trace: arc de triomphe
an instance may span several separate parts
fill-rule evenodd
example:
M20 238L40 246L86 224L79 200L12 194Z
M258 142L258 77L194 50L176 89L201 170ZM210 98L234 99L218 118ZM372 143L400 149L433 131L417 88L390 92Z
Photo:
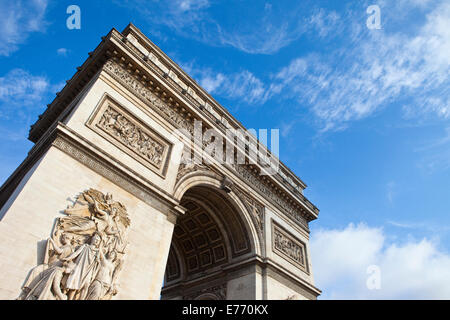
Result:
M309 222L317 218L319 210L302 195L306 185L279 161L276 174L268 174L266 168L251 157L252 146L265 149L249 134L240 150L244 162L239 164L218 162L216 149L199 162L181 160L203 153L205 142L195 140L195 123L201 123L201 134L212 129L224 140L229 140L226 129L245 130L238 121L134 26L130 24L121 34L113 28L101 42L31 128L28 138L35 144L26 158L0 189L0 299L149 299L172 299L315 299L321 292L314 286L309 248Z

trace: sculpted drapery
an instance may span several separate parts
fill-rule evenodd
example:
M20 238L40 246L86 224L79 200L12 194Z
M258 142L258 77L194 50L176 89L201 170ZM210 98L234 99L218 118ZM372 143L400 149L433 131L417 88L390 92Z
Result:
M64 211L66 216L57 218L53 234L47 241L43 263L33 268L30 272L22 288L22 292L18 299L25 300L100 300L111 299L118 291L117 279L125 255L127 232L130 222L126 208L119 202L114 200L111 194L105 194L94 189L90 189L77 196L75 203Z

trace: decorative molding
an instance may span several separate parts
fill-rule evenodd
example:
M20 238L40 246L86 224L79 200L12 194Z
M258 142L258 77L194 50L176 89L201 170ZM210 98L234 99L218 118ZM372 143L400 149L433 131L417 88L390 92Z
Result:
M193 164L180 163L176 179L176 185L183 177L192 172L203 171L211 171L208 166L201 164Z
M234 168L236 171L244 181L249 183L253 186L271 203L276 205L280 208L282 212L287 214L295 223L303 228L309 232L309 229L304 210L295 205L290 201L287 200L278 193L276 193L270 185L266 182L256 173L256 174L250 169L243 165L234 165Z
M255 226L258 233L262 235L264 228L264 206L253 198L247 193L243 191L238 188L234 188L233 190L243 202L246 208L250 214Z
M105 64L103 68L115 79L131 91L136 93L141 99L148 104L167 121L177 128L182 128L193 134L194 127L192 122L188 120L183 115L181 111L176 110L176 104L173 100L173 103L168 103L165 101L161 91L155 90L153 91L143 84L118 63L113 59L109 59Z
M213 171L208 165L201 163L203 164L197 164L190 160L189 159L189 155L191 154L191 150L190 150L185 147L183 150L177 174L176 181L175 185L179 184L178 183L183 177L192 172L201 171L206 171L213 172Z
M272 250L277 254L298 267L305 272L309 274L307 258L306 251L306 245L300 240L296 238L290 233L277 224L272 220Z
M166 172L172 146L172 144L167 141L152 129L138 119L122 106L106 94L100 102L97 108L86 124L90 128L120 149L159 175L164 177Z
M247 210L250 215L257 232L261 248L261 252L265 253L265 243L264 234L265 222L264 224L265 218L265 207L246 192L237 187L234 187L233 190L243 203Z

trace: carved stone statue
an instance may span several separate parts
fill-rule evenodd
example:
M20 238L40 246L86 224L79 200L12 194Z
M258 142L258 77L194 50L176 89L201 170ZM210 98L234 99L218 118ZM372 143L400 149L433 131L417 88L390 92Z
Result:
M57 218L53 235L47 241L44 261L31 270L22 288L22 292L18 299L25 300L58 300L109 299L117 293L117 278L122 265L126 247L127 230L130 224L126 209L120 202L114 201L112 195L92 189L80 193L72 206L64 211L66 216Z
M44 263L37 266L32 269L25 283L22 288L22 293L20 299L29 300L45 300L55 298L61 300L65 300L68 298L61 292L60 285L63 274L70 270L67 264L63 264L63 259L72 253L72 246L66 234L62 234L60 238L62 246L59 247L57 243L51 238L48 239L45 254ZM58 230L55 234L56 238L58 238Z
M72 300L77 293L79 296L80 300L84 300L89 286L95 275L98 271L100 250L99 246L101 245L102 239L99 233L96 233L92 236L90 244L83 244L70 256L64 259L66 261L74 261L74 267L67 280L65 287L69 293L69 298Z
M114 251L109 252L106 257L100 250L100 264L99 269L95 278L92 282L89 288L88 294L86 300L99 300L106 296L109 292L115 291L113 280L116 267L114 263L116 258L116 252Z

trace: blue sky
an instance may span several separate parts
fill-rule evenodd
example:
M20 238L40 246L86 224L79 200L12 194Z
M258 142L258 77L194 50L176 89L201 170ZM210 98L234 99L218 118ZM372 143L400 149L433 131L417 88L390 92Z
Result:
M27 139L28 129L75 71L112 27L121 31L131 21L208 91L248 128L280 128L280 156L284 163L309 185L304 194L321 209L319 219L311 224L311 244L313 268L317 286L324 291L323 298L450 298L450 91L450 3L444 0L348 1L243 1L185 0L163 1L57 1L45 0L11 1L0 0L0 146L0 181L4 181L26 156L32 145ZM69 30L66 26L67 6L77 4L81 10L81 30ZM368 265L378 265L381 271L381 289L369 290L366 285ZM369 29L366 24L368 5L379 5L381 17L381 29Z

